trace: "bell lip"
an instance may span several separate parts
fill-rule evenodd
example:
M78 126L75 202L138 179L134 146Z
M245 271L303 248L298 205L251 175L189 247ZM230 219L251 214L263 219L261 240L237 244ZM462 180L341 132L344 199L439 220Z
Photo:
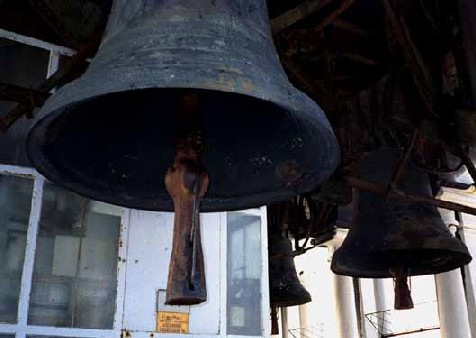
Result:
M309 292L303 287L302 288L301 293L297 294L286 294L286 290L281 292L285 293L285 297L280 297L279 295L274 297L270 296L270 305L272 306L283 307L288 307L302 305L308 303L312 301L312 298ZM283 298L288 298L289 300L285 300L279 301L278 302L276 298L280 298L285 299ZM300 298L300 301L295 300ZM272 290L270 290L270 293L272 293Z
M321 135L320 145L324 145L328 152L327 166L321 169L314 179L307 181L307 185L299 188L283 188L278 190L262 191L254 193L239 195L235 195L231 198L208 198L205 194L200 207L201 212L210 212L233 211L261 207L267 204L287 200L297 195L309 192L316 188L329 177L330 177L340 163L340 148L333 132L326 123L316 124L307 112L302 114L304 120L315 125L317 134ZM50 181L66 189L91 199L127 208L146 211L153 211L174 212L173 200L154 200L154 203L137 203L106 198L96 190L66 179L62 179L62 175L50 161L39 150L45 139L46 127L62 114L64 109L78 101L76 101L43 115L29 130L26 141L26 152L30 161L37 171ZM279 103L253 96L256 99L272 103L288 111L293 110L288 106L284 106ZM248 95L238 92L230 92L242 95ZM311 101L318 110L318 105ZM156 88L160 89L170 89L168 88ZM206 90L206 88L195 88Z
M295 301L276 302L272 302L271 300L271 306L282 307L290 307L297 306L301 305L306 304L312 301L312 300L309 296L309 299L302 302L302 301L297 302Z
M367 254L355 252L349 249L339 252L339 248L334 254L331 264L331 269L333 273L339 275L363 278L392 278L391 272L383 272L382 269L376 269L372 272L372 267L368 266L364 267L359 267L358 257L369 256L368 252ZM465 252L448 252L448 256L452 256L452 260L450 263L439 268L436 268L430 273L422 271L422 269L410 270L409 272L409 276L430 275L437 274L446 272L461 268L472 261L472 257L469 251ZM345 260L348 262L345 265L337 261L342 260L341 255L351 256L353 258ZM425 251L433 250L442 252L447 250L441 249L425 249ZM467 247L462 243L465 249Z

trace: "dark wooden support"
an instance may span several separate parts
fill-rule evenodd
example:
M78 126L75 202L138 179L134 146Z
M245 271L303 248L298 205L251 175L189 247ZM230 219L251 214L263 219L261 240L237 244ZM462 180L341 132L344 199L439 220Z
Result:
M462 42L461 46L464 52L465 65L467 69L465 72L466 73L469 90L468 97L469 95L469 102L465 109L472 110L476 109L476 22L475 18L476 14L476 2L469 0L462 0L457 2L459 9L459 18ZM459 72L463 70L458 69Z
M419 196L405 193L398 190L394 190L389 193L389 199L393 199L417 203L425 203L440 208L476 215L476 209L468 206L457 203L435 199L423 196ZM360 179L354 177L346 176L345 179L352 187L372 192L378 194L385 195L387 192L387 186L377 184Z
M42 106L50 94L38 91L33 89L21 87L16 85L4 83L0 83L0 100L10 101L15 102L21 102L30 101L31 105L35 107Z
M391 191L396 190L401 177L405 170L407 164L410 158L417 141L419 132L417 128L413 133L411 139L410 143L406 150L404 155L399 161L392 175L390 182L387 187L387 190L385 195L385 199L387 200Z
M432 86L432 78L430 73L426 67L421 54L412 39L402 16L397 15L390 0L383 0L383 5L385 9L389 25L404 53L406 65L411 72L416 86L424 104L430 114L434 116L433 106L432 97L433 99Z
M323 30L335 20L344 12L354 3L354 0L343 0L339 6L333 11L319 22L315 28L315 32L319 32Z
M323 8L327 5L333 1L331 0L306 0L294 8L289 10L275 18L271 20L272 30L273 34L277 34L287 28L300 21L310 15Z
M165 178L165 184L168 192L173 200L175 213L172 250L168 277L166 303L173 305L189 305L198 304L206 301L207 297L204 260L201 243L200 226L200 202L208 188L208 175L201 163L202 153L202 141L197 127L195 111L197 106L197 97L192 94L185 94L182 100L179 115L179 131L174 162L167 172Z
M88 64L86 59L96 50L99 44L100 40L99 36L97 36L89 43L82 48L67 62L63 68L57 71L51 76L38 86L34 88L35 92L47 93L54 89L55 87L60 86L70 81L74 78L82 74L87 68ZM35 107L31 105L31 100L25 99L18 103L18 105L8 112L5 117L0 119L0 131L4 132L14 123L23 116L31 116L32 112Z
M345 31L361 37L367 38L371 38L372 34L368 31L350 22L346 21L342 19L336 19L330 24L334 27Z

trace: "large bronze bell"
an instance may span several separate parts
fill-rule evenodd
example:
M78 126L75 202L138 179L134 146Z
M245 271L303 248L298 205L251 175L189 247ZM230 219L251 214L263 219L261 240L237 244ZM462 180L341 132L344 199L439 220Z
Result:
M273 42L265 0L178 0L174 1L116 0L113 4L101 46L85 74L79 79L58 90L38 113L37 122L29 134L27 145L28 155L35 167L52 181L91 198L131 208L167 211L174 210L173 203L164 185L164 175L174 160L176 136L180 128L177 113L183 94L191 91L198 95L197 114L202 116L201 130L205 144L203 163L210 178L208 190L201 203L201 211L217 211L242 209L278 201L312 189L329 177L337 165L339 157L338 146L331 127L321 109L309 98L290 84L280 64Z
M39 112L36 123L28 134L27 153L34 166L51 181L93 199L136 209L167 211L175 210L175 226L167 298L168 304L197 304L207 299L200 236L199 211L218 211L248 208L286 199L299 193L309 191L328 178L338 164L339 150L331 126L320 108L311 100L288 82L273 44L265 0L177 0L173 1L145 0L115 0L99 51L82 77L56 91Z
M398 309L411 308L412 304L406 281L407 276L436 274L455 269L469 263L472 260L467 248L461 241L453 236L443 221L437 209L427 204L392 200L386 201L383 196L361 190L358 202L358 213L342 245L334 254L331 267L336 274L367 278L382 278L393 277L396 281L396 302L394 306ZM384 148L370 153L362 159L360 166L360 177L379 184L388 184L401 156L397 150L392 148ZM399 183L399 189L412 194L432 197L428 175L410 162L407 166Z
M268 236L269 274L269 281L270 303L271 307L286 307L304 304L311 301L311 296L300 282L297 274L292 251L292 245L290 240L283 236L283 230L284 224L287 220L290 203L278 203L268 206L268 227L269 231Z

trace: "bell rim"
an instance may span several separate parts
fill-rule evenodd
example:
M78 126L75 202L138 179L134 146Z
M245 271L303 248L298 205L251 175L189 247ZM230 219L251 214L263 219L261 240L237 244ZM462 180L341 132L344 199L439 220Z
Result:
M340 251L340 247L335 253L332 259L331 268L334 274L354 277L367 278L391 278L390 270L386 271L382 268L372 268L371 264L364 267L359 262L360 258L366 256L366 257L380 254L379 252L365 253L360 253L350 248ZM438 268L432 267L411 269L411 267L406 266L409 270L409 276L433 275L450 271L460 268L468 264L472 261L472 257L468 250L462 251L451 251L444 249L412 248L414 252L423 251L427 252L436 251L440 253L438 257L447 256L451 257L450 262ZM338 261L345 255L352 258L346 260L346 264L344 265ZM404 252L409 250L391 250L392 253ZM442 255L443 251L448 253L446 255Z
M285 187L279 190L259 191L249 194L235 195L231 198L216 198L210 199L205 196L201 204L201 212L233 211L259 207L269 203L284 201L297 195L311 191L317 187L330 176L338 165L340 160L340 150L332 130L327 129L326 124L316 123L317 119L309 118L308 114L300 114L301 118L308 123L312 123L315 132L319 137L319 145L326 149L326 165L319 168L318 174L312 180L306 180L307 185L300 188L291 188ZM27 136L26 148L28 157L33 166L45 177L50 181L80 195L94 200L137 210L174 212L172 200L161 201L157 200L153 203L133 203L105 197L97 190L91 189L80 184L62 179L56 165L50 162L46 156L39 150L44 143L46 136L47 127L54 123L55 119L61 116L69 106L76 104L74 102L60 109L49 112L38 120L30 129ZM287 111L291 111L289 107L284 107L278 103L272 101L271 103ZM257 97L252 98L266 102L270 101ZM232 94L246 94L232 92ZM187 90L188 88L178 88ZM206 90L202 88L195 89Z

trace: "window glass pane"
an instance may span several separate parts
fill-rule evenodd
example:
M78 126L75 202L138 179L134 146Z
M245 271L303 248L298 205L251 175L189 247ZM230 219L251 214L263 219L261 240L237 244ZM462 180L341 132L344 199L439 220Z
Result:
M40 325L85 328L112 329L116 295L116 274L118 255L117 250L120 222L120 208L92 201L53 185L48 183L45 186L34 270L28 324Z
M227 334L250 335L261 335L261 229L261 218L258 216L252 216L237 212L229 212L227 218L227 328Z
M28 88L33 88L45 80L47 67L49 58L49 53L41 49L28 46L4 39L0 39L0 82L17 85ZM25 152L25 140L26 134L34 119L26 119L23 117L14 124L10 128L7 132L2 134L0 138L0 163L5 164L21 165L28 166L28 162ZM17 105L13 102L0 101L0 117L4 117L10 109Z
M0 322L9 323L15 323L17 319L17 312L21 281L23 265L25 255L26 239L30 212L33 187L33 180L12 176L0 175L0 281Z

